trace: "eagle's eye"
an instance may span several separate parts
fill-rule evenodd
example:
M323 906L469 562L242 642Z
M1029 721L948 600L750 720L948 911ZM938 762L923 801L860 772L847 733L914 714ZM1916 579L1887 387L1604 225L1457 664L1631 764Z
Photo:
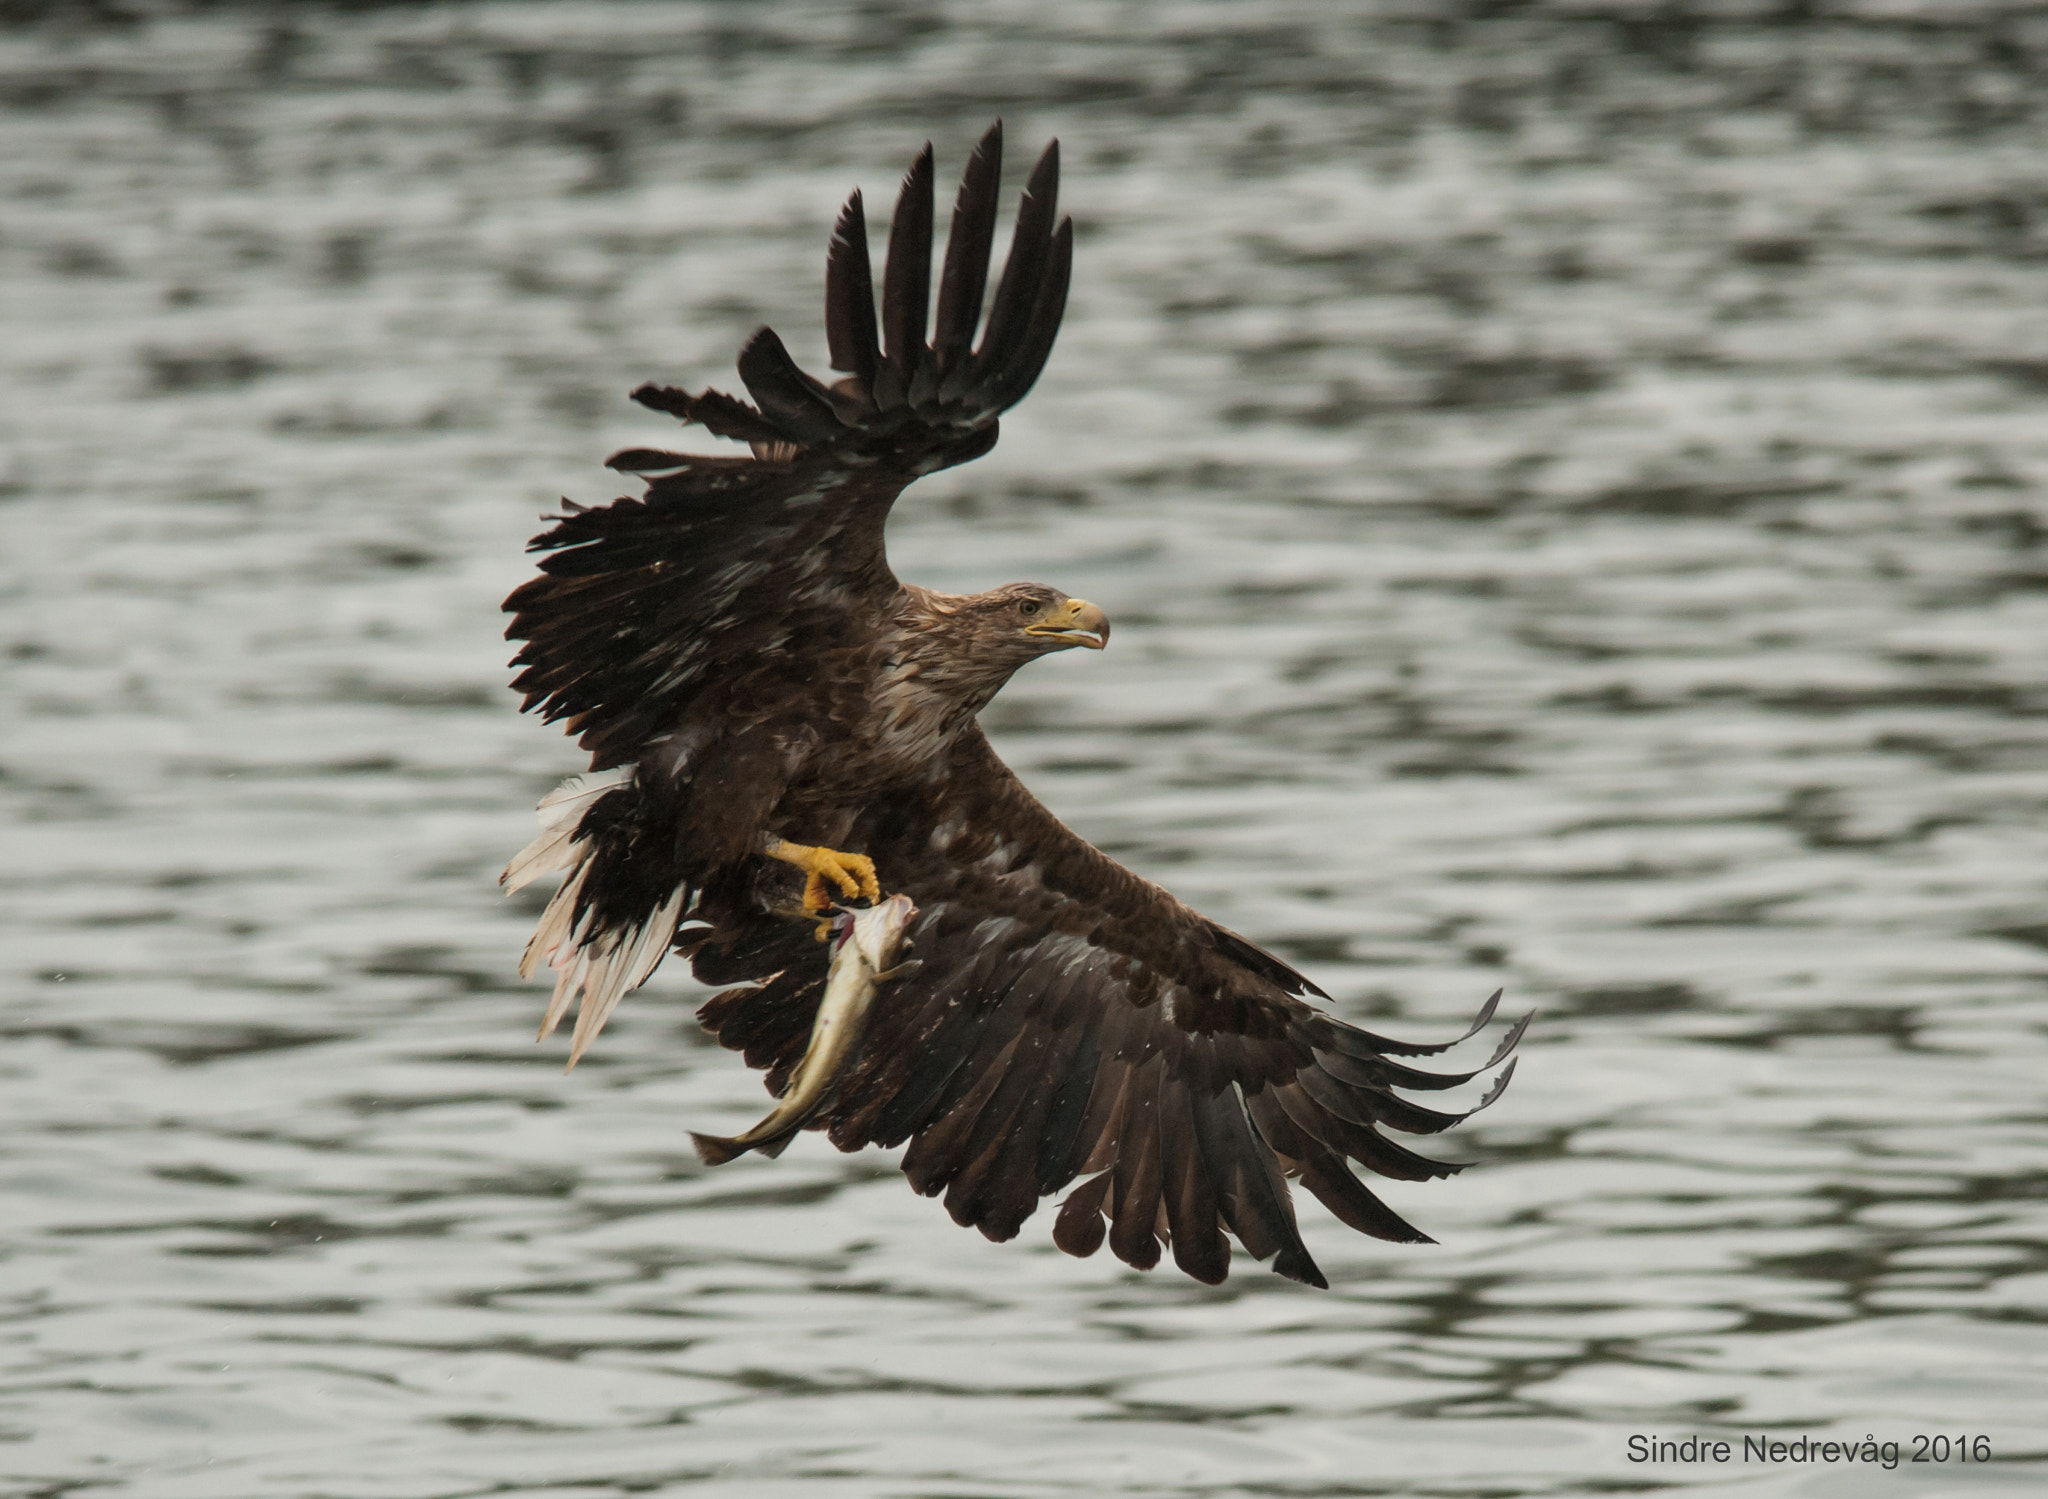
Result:
M1022 612L1026 617L1036 615L1042 607L1038 601L1024 601L1020 606Z

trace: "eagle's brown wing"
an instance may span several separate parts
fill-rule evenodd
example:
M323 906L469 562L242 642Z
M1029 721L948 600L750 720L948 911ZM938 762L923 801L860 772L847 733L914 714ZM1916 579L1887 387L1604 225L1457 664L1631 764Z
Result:
M1065 1202L1053 1234L1061 1249L1086 1256L1104 1241L1128 1264L1151 1268L1165 1240L1183 1271L1212 1284L1228 1274L1227 1232L1285 1277L1326 1285L1297 1231L1285 1179L1295 1177L1343 1221L1364 1233L1404 1242L1426 1239L1368 1190L1346 1163L1402 1181L1446 1176L1460 1168L1420 1157L1379 1132L1436 1133L1466 1116L1424 1108L1394 1091L1447 1089L1478 1075L1424 1073L1392 1059L1448 1049L1388 1040L1348 1025L1308 1001L1321 991L1291 968L1118 865L1059 823L1010 773L977 730L963 738L940 785L871 810L852 842L873 854L885 889L909 893L921 910L910 934L918 967L885 984L861 1054L820 1123L840 1149L909 1143L902 1168L920 1193L943 1194L952 1217L998 1241L1012 1237L1043 1195L1089 1177ZM717 996L701 1010L703 1022L779 1087L805 1051L825 971L824 955L805 933L765 922L753 936L695 952L696 973L708 982L767 981ZM1523 1030L1516 1025L1481 1072L1506 1059ZM1467 1036L1492 1018L1490 1000ZM1507 1083L1511 1062L1480 1107Z
M828 387L799 369L773 331L763 327L743 346L737 365L754 405L720 392L642 386L635 400L753 446L754 457L709 457L636 449L612 456L610 467L649 475L645 496L587 510L574 505L529 547L545 554L539 574L506 599L524 707L569 720L599 770L636 761L654 737L672 732L708 688L744 700L743 687L764 662L784 662L810 644L871 628L899 590L885 558L882 529L895 498L915 477L977 457L995 444L998 415L1023 397L1045 364L1063 315L1071 265L1071 221L1055 222L1059 163L1057 141L1039 159L1023 196L1007 260L977 346L995 223L1001 148L1000 122L986 134L969 162L956 204L928 342L934 163L928 144L905 177L891 229L878 328L861 195L855 192L842 211L828 251L826 317L831 363L848 376Z
M589 510L572 504L529 548L545 554L538 574L506 599L525 709L568 721L598 771L634 765L630 781L567 787L550 799L553 822L505 871L508 889L559 869L568 875L541 918L520 971L550 963L560 974L542 1032L579 1004L573 1059L587 1047L618 1000L654 972L680 921L699 915L706 882L752 856L807 730L797 704L830 717L841 705L828 700L863 680L855 666L894 612L901 590L886 561L882 531L893 500L917 476L979 456L995 444L999 414L1024 396L1044 365L1064 311L1071 261L1072 224L1055 221L1059 159L1056 141L1033 169L985 326L981 319L995 224L1001 147L999 123L971 157L956 204L928 341L934 172L929 144L906 175L893 219L878 322L861 197L856 191L839 218L827 257L826 318L831 360L848 377L828 387L799 370L773 331L763 328L743 346L737 365L754 405L725 394L643 386L636 400L752 446L752 457L710 457L637 449L614 455L611 467L648 476L646 494Z

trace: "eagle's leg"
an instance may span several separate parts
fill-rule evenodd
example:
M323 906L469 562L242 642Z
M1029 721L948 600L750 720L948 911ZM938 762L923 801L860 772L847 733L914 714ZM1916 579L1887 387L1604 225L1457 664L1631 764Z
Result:
M860 894L873 902L880 899L880 890L872 860L866 856L771 838L763 849L767 856L793 865L805 871L807 877L803 898L805 912L815 914L825 911L833 902L826 886L829 879L847 899Z

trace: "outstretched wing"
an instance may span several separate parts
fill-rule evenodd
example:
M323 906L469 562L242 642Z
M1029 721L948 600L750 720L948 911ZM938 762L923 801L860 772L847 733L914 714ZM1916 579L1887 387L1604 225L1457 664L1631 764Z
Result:
M1000 121L976 147L957 199L928 342L934 165L928 144L906 175L894 214L878 326L861 196L855 191L840 215L827 257L826 318L831 363L847 376L828 386L800 370L772 329L762 328L742 347L737 366L753 404L720 392L642 386L633 399L752 446L753 457L707 457L635 448L612 456L608 466L648 476L645 495L589 510L572 504L529 548L547 554L537 576L507 598L508 638L524 641L515 688L550 721L567 717L599 770L635 760L650 739L671 728L707 686L731 682L796 641L818 641L873 621L898 591L882 545L885 518L898 493L917 476L978 457L995 444L1000 413L1022 398L1044 367L1064 310L1071 263L1072 222L1055 221L1059 163L1057 141L1040 157L1023 195L1007 260L977 345L996 217L1001 151Z
M1041 1196L1088 1177L1065 1201L1053 1234L1062 1250L1086 1256L1105 1240L1126 1263L1150 1269L1166 1242L1181 1269L1210 1284L1228 1274L1227 1232L1283 1276L1327 1284L1299 1237L1286 1181L1296 1178L1346 1224L1381 1239L1427 1241L1367 1188L1346 1162L1383 1177L1422 1181L1460 1169L1416 1154L1380 1132L1437 1133L1466 1116L1422 1107L1395 1091L1452 1088L1507 1059L1527 1022L1512 1027L1488 1064L1474 1072L1433 1075L1395 1061L1449 1048L1396 1041L1353 1028L1308 1001L1322 992L1286 965L1121 867L1066 828L1019 784L977 731L967 733L937 790L872 810L851 843L873 854L884 888L909 893L921 910L910 936L920 966L884 987L862 1052L821 1123L841 1149L909 1142L902 1168L920 1193L943 1194L952 1217L999 1241L1014 1236ZM710 982L766 981L714 997L701 1019L780 1090L807 1046L826 964L806 931L766 921L750 936L694 953L697 976ZM1481 1011L1468 1036L1490 1021L1497 995ZM1506 1086L1511 1061L1479 1107Z

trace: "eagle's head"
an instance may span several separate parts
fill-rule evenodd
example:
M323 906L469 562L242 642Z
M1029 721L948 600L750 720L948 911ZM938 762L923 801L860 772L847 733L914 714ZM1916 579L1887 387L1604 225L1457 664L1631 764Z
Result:
M977 712L1015 671L1037 657L1076 647L1103 649L1111 629L1101 608L1042 584L1019 582L974 595L944 595L913 587L905 590L911 606L902 622L910 659L916 662L916 675L929 688L935 688L969 713Z
M1111 630L1106 615L1098 606L1041 584L1021 581L963 599L954 618L954 628L971 637L976 653L990 660L1005 660L1020 665L1033 658L1078 646L1098 650L1105 648Z

